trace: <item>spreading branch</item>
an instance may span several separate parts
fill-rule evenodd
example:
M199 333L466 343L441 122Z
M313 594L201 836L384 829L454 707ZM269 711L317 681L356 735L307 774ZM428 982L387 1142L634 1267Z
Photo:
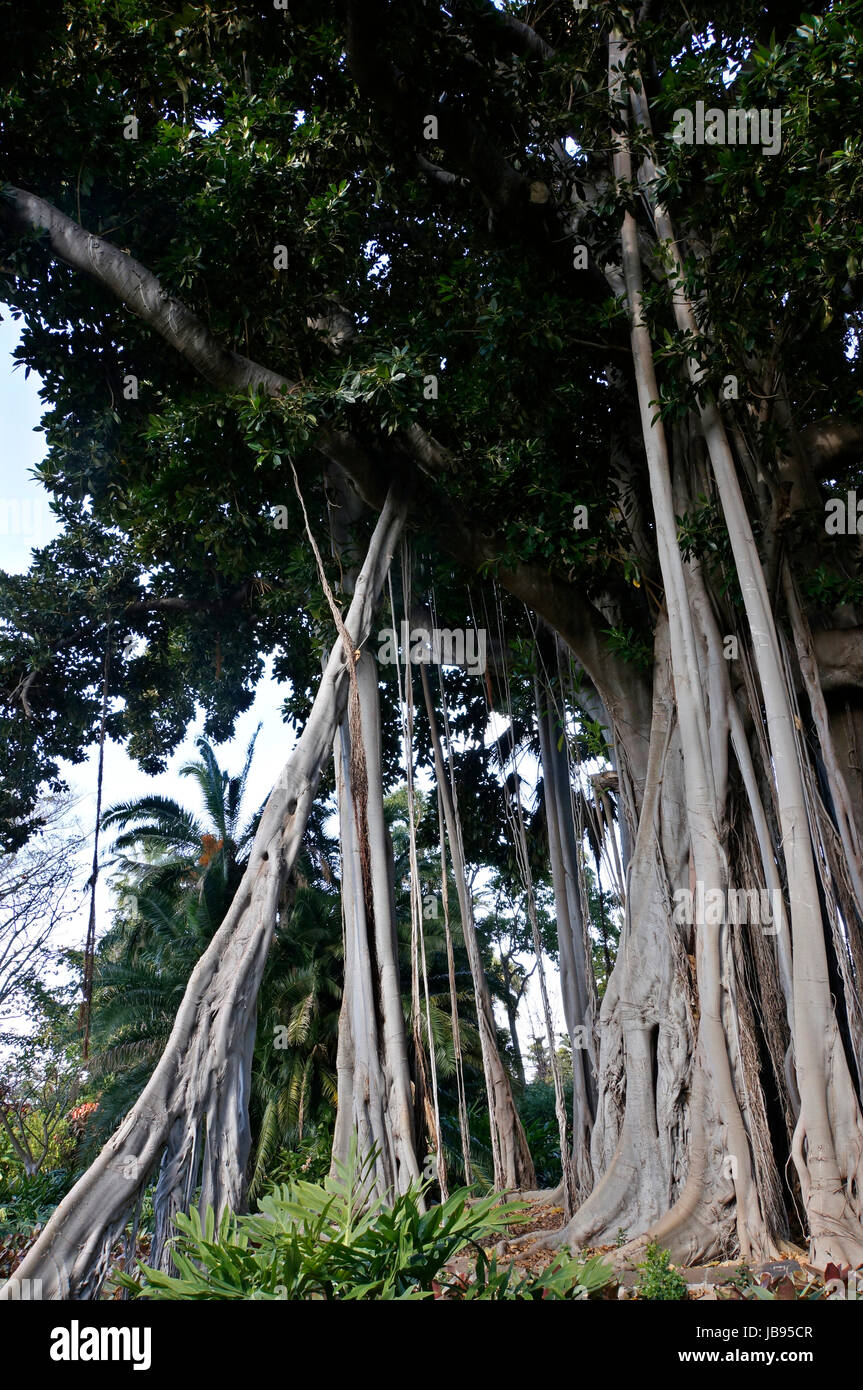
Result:
M848 462L863 459L863 423L839 417L829 417L805 426L800 433L801 441L816 476L824 477L830 469L834 469Z
M97 281L151 327L213 385L233 391L254 391L262 388L273 394L298 391L297 384L244 356L226 349L187 306L167 293L158 278L142 264L103 238L90 233L47 201L27 191L9 185L0 197L0 221L15 230L44 232L49 249L59 259Z
M150 612L203 613L216 616L229 612L245 605L249 599L254 587L254 580L245 580L233 593L221 600L190 599L179 596L149 596L126 605L124 611L126 615Z
M124 251L90 233L45 200L20 189L8 186L0 197L0 219L23 231L43 230L51 253L107 288L214 385L226 391L264 390L275 396L299 389L296 384L265 366L224 348L203 322L180 301L167 294L157 276ZM467 526L460 511L423 484L423 476L437 479L449 469L448 451L416 423L393 439L392 453L372 456L354 434L323 426L314 438L320 453L344 469L363 496L376 510L383 505L389 485L397 477L405 486L414 512L433 522L448 552L474 571L495 563L495 542ZM611 652L601 635L608 623L592 603L573 603L571 586L538 566L520 565L497 571L502 585L555 626L585 667L610 711L624 708L633 695L634 668ZM198 606L201 601L178 598L141 599L125 611L219 612L247 601L246 585L219 606ZM649 710L649 684L642 680L644 711ZM638 767L643 753L630 751Z

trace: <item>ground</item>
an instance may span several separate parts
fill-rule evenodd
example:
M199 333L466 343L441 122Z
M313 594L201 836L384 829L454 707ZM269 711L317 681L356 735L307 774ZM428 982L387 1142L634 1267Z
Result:
M829 1267L824 1273L808 1265L805 1251L789 1243L783 1248L781 1258L771 1262L750 1265L740 1261L718 1261L707 1265L678 1269L689 1288L688 1296L691 1300L715 1301L762 1297L783 1301L804 1298L820 1299L828 1296L827 1281L832 1277L847 1280L847 1271ZM565 1225L563 1207L530 1202L530 1211L524 1222L513 1226L509 1237L502 1241L489 1240L483 1243L495 1250L500 1265L514 1263L516 1270L524 1276L540 1274L559 1257L559 1252L545 1248L530 1238L537 1233L554 1231ZM637 1298L640 1273L637 1268L616 1269L613 1280L600 1296L605 1298L628 1299ZM446 1268L454 1276L465 1279L473 1268L473 1260L467 1253L450 1260ZM616 1247L611 1244L588 1248L582 1252L584 1258L599 1255L615 1261ZM755 1287L760 1287L765 1293L755 1294Z

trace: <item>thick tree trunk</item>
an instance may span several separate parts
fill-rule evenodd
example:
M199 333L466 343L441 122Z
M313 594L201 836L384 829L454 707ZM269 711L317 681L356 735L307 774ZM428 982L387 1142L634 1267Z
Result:
M345 947L345 972L337 1058L338 1089L337 1112L332 1157L344 1163L355 1135L361 1164L370 1164L368 1177L380 1197L403 1193L419 1175L414 1128L414 1104L401 992L395 900L393 849L384 814L380 706L376 662L369 645L355 662L356 684L336 736L334 747L342 873L341 892ZM330 511L333 548L343 568L342 589L351 595L356 582L353 528L359 521L365 508L340 467L331 465L327 473L333 501Z
M380 739L380 715L376 663L367 648L356 664L360 719L359 728L345 714L337 734L335 750L342 868L342 898L345 944L345 976L338 1051L338 1107L333 1149L333 1160L346 1160L352 1135L356 1133L359 1158L365 1163L374 1150L374 1189L382 1196L402 1193L420 1176L413 1135L411 1081L400 985L392 865L392 846L384 817ZM359 797L352 783L352 741L361 739L367 782L366 795Z
M599 1103L592 1139L593 1168L602 1178L567 1228L566 1238L574 1248L586 1243L614 1241L620 1229L632 1236L647 1228L672 1204L685 1176L690 1130L689 1084L695 1032L691 1003L690 966L681 934L671 925L671 883L689 882L679 733L675 728L667 629L663 624L657 636L654 675L654 716L645 798L632 858L626 916L617 961L603 999L600 1016Z
M14 1277L41 1280L44 1299L95 1298L106 1273L113 1248L160 1158L164 1154L157 1192L160 1238L165 1234L168 1214L188 1203L200 1180L202 1206L241 1208L250 1140L247 1110L258 991L274 929L280 893L301 844L308 816L347 700L347 657L339 640L329 658L309 720L265 807L244 876L229 912L192 973L167 1046L142 1095L92 1165L58 1207ZM367 637L404 518L404 506L391 495L378 521L345 623L357 648ZM0 1299L10 1298L9 1284L0 1289Z
M788 681L767 586L722 416L713 400L702 396L699 408L702 429L726 524L746 613L766 717L788 888L793 959L794 1046L801 1111L792 1149L810 1225L810 1258L821 1265L830 1259L855 1265L863 1258L863 1117L834 1011L817 870L810 835L810 804L801 770L802 753L797 738ZM663 205L654 204L656 230L672 265L672 299L678 328L698 340L700 332L685 288L684 270L671 221ZM650 128L643 93L633 93L632 105L640 126ZM694 386L699 384L704 371L691 356L688 369ZM617 56L624 59L627 50L621 43Z
M594 1165L604 1178L567 1228L570 1245L614 1237L614 1222L641 1238L622 1252L635 1257L648 1232L683 1260L736 1249L746 1257L770 1252L785 1226L780 1174L784 1137L769 1124L758 1055L769 1057L788 1130L799 1113L792 1150L809 1219L814 1260L860 1258L861 1120L845 1047L859 1060L860 1009L856 986L859 855L857 820L830 741L830 718L819 687L812 645L787 580L786 590L801 678L836 797L826 807L817 794L789 681L790 655L781 644L722 419L709 401L701 407L701 424L732 544L751 633L755 675L742 663L754 748L733 694L714 612L720 609L696 563L680 564L662 423L652 419L659 395L641 303L640 254L634 220L627 212L623 227L623 275L609 277L629 304L642 427L649 468L660 565L668 606L668 643L658 631L650 766L630 871L625 932L603 1005L599 1111L594 1129ZM700 885L702 893L759 883L782 904L767 937L755 927L748 936L727 917L700 921L684 936L668 926L671 892ZM658 207L655 222L675 265L674 304L680 330L698 334L670 224ZM626 49L617 36L610 43L610 89L618 101ZM831 918L827 938L841 985L838 1015L832 1004L822 902ZM626 183L632 178L625 139L616 137L615 175ZM684 478L689 465L684 439L678 468ZM637 117L647 110L641 94L632 94ZM679 853L688 840L692 862Z
M723 897L728 886L728 862L721 835L726 778L722 713L710 675L710 644L697 641L691 605L692 575L687 575L678 546L668 450L662 423L654 418L659 393L643 306L640 249L634 217L626 210L622 228L622 274L609 267L611 284L626 298L632 325L632 351L655 523L658 555L667 602L668 646L677 730L665 710L657 662L651 759L660 777L650 815L651 787L645 797L633 864L628 904L628 932L602 1011L606 1020L618 1008L625 1049L626 1100L623 1127L604 1179L570 1225L567 1238L575 1245L602 1229L607 1238L612 1218L634 1234L620 1216L623 1209L633 1213L636 1229L648 1226L680 1257L691 1259L713 1253L728 1243L731 1209L742 1255L765 1254L773 1248L767 1193L760 1189L757 1155L764 1108L742 1110L737 1090L742 1086L733 945L727 924L695 920L692 936L698 1013L695 1056L689 1083L687 1171L683 1187L662 1143L668 1131L660 1127L656 1077L663 1070L659 1044L664 1041L653 1020L662 996L679 1016L672 1038L677 1047L686 1031L679 1010L688 993L682 947L660 923L667 910L668 877L656 862L659 849L654 815L665 810L675 780L685 817L679 844L688 841L691 857L689 870L698 891ZM616 32L609 41L609 88L613 102L620 106L625 46ZM614 135L614 177L628 183L633 175L625 136ZM682 766L667 763L678 734ZM715 692L709 724L703 690ZM683 863L671 882L681 884Z

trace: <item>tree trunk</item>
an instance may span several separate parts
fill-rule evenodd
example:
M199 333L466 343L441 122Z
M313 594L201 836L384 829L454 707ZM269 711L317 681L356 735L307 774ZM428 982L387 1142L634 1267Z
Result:
M392 864L392 846L384 817L380 740L380 715L376 663L367 647L356 664L360 720L359 728L344 715L335 744L342 872L342 898L345 944L345 977L338 1050L338 1106L332 1158L345 1161L352 1134L356 1134L360 1161L367 1161L374 1150L374 1189L382 1196L403 1192L420 1176L413 1135L411 1081L400 987ZM366 796L358 795L352 779L352 742L361 738L367 781Z
M258 991L274 929L280 892L301 845L308 817L347 699L347 655L338 641L328 661L309 720L265 807L243 879L228 914L192 973L167 1046L142 1095L86 1173L68 1193L17 1270L14 1277L41 1280L45 1299L84 1299L96 1297L110 1262L111 1252L163 1152L164 1156L156 1197L160 1240L165 1235L169 1213L189 1203L199 1180L202 1206L241 1208L250 1140L247 1110ZM391 494L375 528L346 621L355 649L366 640L404 518L404 505ZM9 1299L9 1283L0 1290L0 1299Z
M817 871L810 836L810 806L805 789L790 693L766 582L722 417L713 399L703 396L699 407L702 428L729 536L751 636L752 647L765 710L789 896L793 965L794 1044L801 1109L792 1150L809 1218L811 1259L820 1265L831 1259L856 1265L863 1257L863 1117L837 1022L833 1003ZM673 266L673 302L678 328L698 339L700 332L684 287L684 272L671 221L663 206L654 205L655 227ZM646 130L649 123L644 95L632 94L636 118ZM692 356L688 359L689 374L696 386L704 372Z
M664 1097L657 1093L662 1047L671 1041L676 1051L693 1022L680 1016L687 971L681 944L661 928L667 881L657 862L659 850L648 785L635 849L633 877L627 904L628 926L620 972L616 969L602 1010L606 1020L617 1007L625 1045L626 1109L618 1144L602 1182L570 1225L569 1242L578 1244L601 1223L608 1238L612 1219L634 1234L620 1212L643 1231L646 1225L678 1256L689 1260L716 1252L728 1243L732 1218L742 1255L768 1254L773 1248L765 1194L758 1185L756 1115L742 1112L735 1083L741 1083L733 1058L738 1056L732 943L727 924L695 920L693 938L698 1017L688 1113L687 1171L684 1185L665 1143L669 1132L658 1127ZM689 844L689 871L698 892L723 896L728 884L728 859L720 839L721 807L716 795L724 780L715 759L720 742L713 731L722 711L712 707L709 720L702 688L709 690L709 650L697 641L691 606L692 579L687 575L678 546L669 454L663 424L654 415L659 394L642 297L641 256L635 220L628 209L621 224L622 273L609 266L609 280L626 301L630 315L633 360L667 613L667 656L676 722L662 709L671 687L663 689L657 660L651 757L660 779L654 793L663 811L674 781L685 818L677 844ZM620 106L626 48L617 32L609 40L609 86L612 102ZM627 184L633 177L626 136L614 134L614 176ZM679 1026L664 1036L654 1020L664 995ZM678 853L676 882L681 883L684 868Z

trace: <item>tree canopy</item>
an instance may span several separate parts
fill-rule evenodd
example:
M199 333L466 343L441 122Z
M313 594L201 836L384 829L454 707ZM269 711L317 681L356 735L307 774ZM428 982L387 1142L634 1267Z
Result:
M454 1076L464 1175L470 1181L470 1139L456 1024L455 951L470 982L494 1185L534 1189L535 1167L516 1099L522 1057L498 1031L489 981L500 974L508 1003L521 982L490 938L535 955L560 1141L562 1241L575 1250L629 1231L631 1259L665 1241L677 1258L772 1258L793 1233L819 1265L863 1260L863 773L863 603L855 505L863 452L860 334L863 278L863 13L855 0L813 15L774 0L537 6L481 0L291 0L291 5L55 0L34 11L0 0L20 41L0 54L0 292L23 327L17 361L41 377L47 454L38 471L63 529L22 576L0 575L3 844L15 851L38 825L40 800L101 736L104 685L107 729L150 774L162 769L200 705L206 741L226 742L270 660L299 740L250 836L158 1063L121 1131L143 1185L158 1164L156 1264L171 1220L200 1180L202 1206L239 1207L247 1195L255 1003L318 792L338 814L344 954L333 1165L368 1161L377 1199L413 1191L427 1147L447 1198L438 1062ZM101 1201L106 1213L57 1290L96 1290L129 1201L97 1160L28 1259L35 1270L62 1226L67 1242ZM387 659L378 643L388 629L482 634L482 661ZM453 890L431 990L422 921L438 850L441 892ZM568 1047L557 1046L543 959L559 966ZM509 907L503 925L477 911L477 878L498 884ZM430 995L453 1033L438 1058ZM419 767L434 786L437 817L413 784ZM386 797L406 787L400 820Z

